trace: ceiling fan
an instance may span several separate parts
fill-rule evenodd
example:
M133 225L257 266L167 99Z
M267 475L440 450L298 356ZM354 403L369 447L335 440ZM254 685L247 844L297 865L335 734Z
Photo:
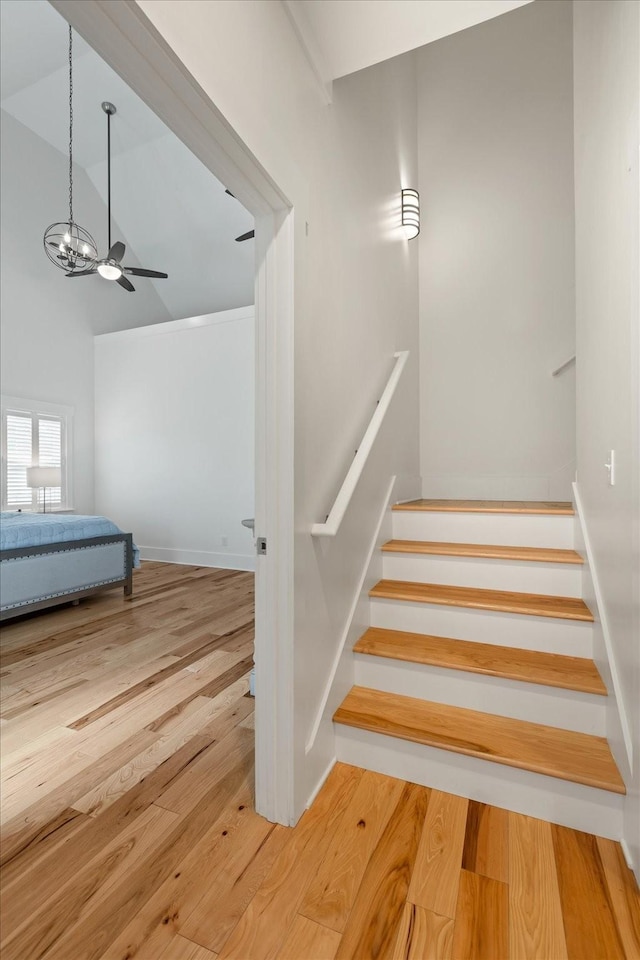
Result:
M154 278L158 279L169 278L167 273L142 268L128 267L122 264L122 260L125 254L125 244L120 241L111 242L111 149L110 126L111 118L116 112L116 108L112 103L105 101L101 106L107 117L107 168L108 190L108 252L106 257L100 258L84 257L90 265L87 269L66 273L66 277L75 277L88 276L96 273L108 280L114 280L122 287L129 292L134 292L135 288L126 275Z
M235 242L242 242L251 239L255 237L255 231L253 229L235 238ZM235 199L235 197L229 189L224 189L227 194Z

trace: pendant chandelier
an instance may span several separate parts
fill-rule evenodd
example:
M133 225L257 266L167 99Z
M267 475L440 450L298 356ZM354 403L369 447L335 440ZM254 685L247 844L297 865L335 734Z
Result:
M89 232L74 221L73 210L73 74L72 51L72 29L69 25L69 194L69 216L67 221L53 223L46 230L44 236L44 248L48 258L54 265L69 274L86 269L98 256L96 244Z

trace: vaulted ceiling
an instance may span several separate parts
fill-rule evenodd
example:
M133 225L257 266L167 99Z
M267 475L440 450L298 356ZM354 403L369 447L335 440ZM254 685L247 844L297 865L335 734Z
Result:
M112 211L123 238L142 266L169 273L169 280L139 280L154 284L172 319L192 316L253 303L254 276L254 242L235 243L235 237L253 229L253 218L222 185L80 37L74 35L74 162L85 169L100 195L106 202L106 118L100 103L107 99L116 105L117 113L112 122ZM68 149L68 25L45 0L1 0L1 108L65 155ZM84 224L78 209L78 220L94 234L100 253L106 252L106 210L103 223Z
M510 11L533 0L283 0L284 5L296 25L302 41L311 57L318 72L326 83Z

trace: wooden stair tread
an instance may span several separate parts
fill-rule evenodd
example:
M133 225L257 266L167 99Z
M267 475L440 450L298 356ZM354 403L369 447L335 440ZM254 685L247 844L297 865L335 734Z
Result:
M626 791L606 739L585 734L484 713L360 687L353 687L333 717L334 722L443 749L622 794Z
M593 622L593 616L583 600L578 598L494 590L488 589L394 580L380 580L369 592L370 597L453 606L458 606L520 614Z
M353 652L387 658L470 672L606 696L607 690L594 662L585 658L542 652L375 627L371 627L358 639Z
M440 512L470 512L520 514L540 514L570 516L574 515L573 505L569 502L508 501L496 500L453 500L431 499L418 499L408 502L393 505L393 510L402 511L406 510Z
M563 549L450 542L441 542L392 539L381 546L384 552L494 559L555 563L582 564L584 559L573 549Z

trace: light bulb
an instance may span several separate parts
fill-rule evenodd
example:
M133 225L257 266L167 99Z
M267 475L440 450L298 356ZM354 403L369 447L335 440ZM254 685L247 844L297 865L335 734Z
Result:
M89 253L89 248L87 244L84 244L83 249L83 253L84 255L88 255Z
M59 245L59 249L63 254L66 250L66 248L64 243L60 243Z
M71 242L71 237L69 232L66 232L63 238L65 242L67 244Z

